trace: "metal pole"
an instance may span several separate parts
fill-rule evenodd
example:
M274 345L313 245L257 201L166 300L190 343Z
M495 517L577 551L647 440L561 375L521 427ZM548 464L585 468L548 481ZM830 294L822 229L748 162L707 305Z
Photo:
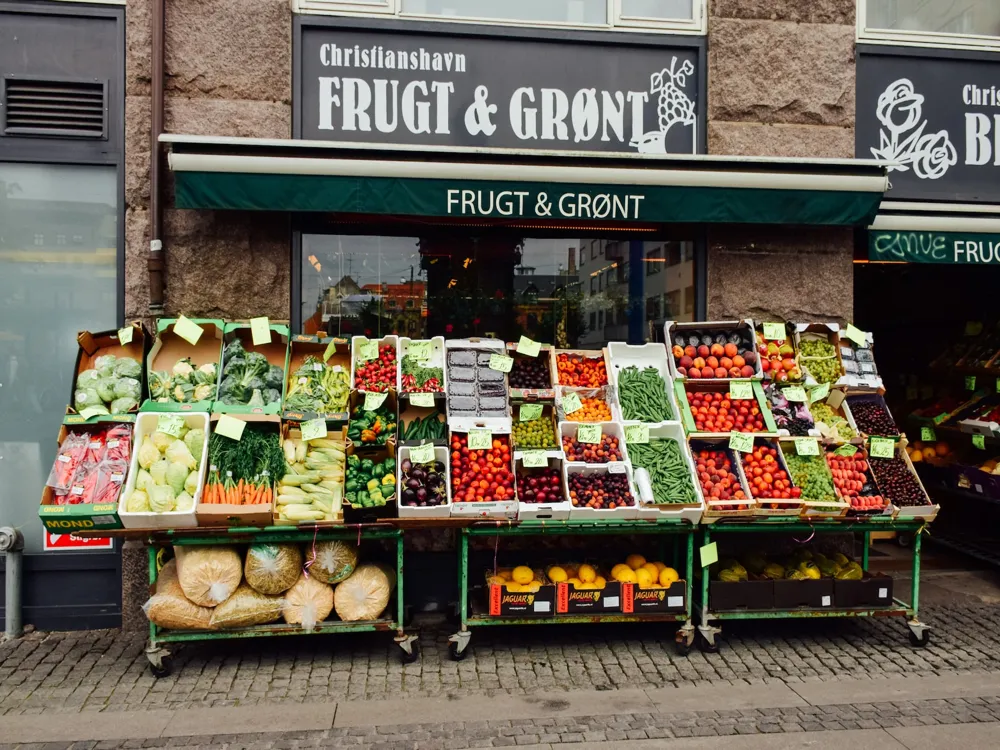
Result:
M23 538L19 531L10 527L0 527L0 552L4 552L6 557L5 562L6 571L5 580L5 640L11 640L20 637L22 633L21 593L22 568L23 556Z

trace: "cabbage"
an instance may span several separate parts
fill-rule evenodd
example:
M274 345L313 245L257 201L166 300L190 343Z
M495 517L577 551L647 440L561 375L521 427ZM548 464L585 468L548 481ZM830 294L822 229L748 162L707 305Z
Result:
M99 371L102 377L109 377L114 375L114 368L117 363L117 358L113 355L103 355L94 359L94 368Z
M190 511L194 506L194 498L184 490L176 498L176 511Z
M102 402L97 390L93 388L85 388L76 390L74 397L74 403L77 410L81 410L85 408L101 404Z
M177 462L182 464L189 470L197 469L197 462L193 457L187 446L183 441L177 440L172 443L167 449L164 456L171 462Z
M141 378L142 370L142 366L139 361L127 357L123 357L118 360L114 368L113 373L116 377L121 378L125 377L137 379Z
M166 473L166 482L173 490L176 495L180 494L183 490L189 471L186 466L178 462L171 462L167 468Z
M169 486L163 486L157 485L149 489L149 501L150 509L154 512L161 513L175 510L176 502L174 490Z
M91 416L105 415L109 415L110 413L106 406L100 403L89 407Z
M195 496L199 483L199 475L197 470L189 472L183 487L185 492L192 496Z
M162 453L168 449L170 445L176 442L177 438L171 435L156 430L152 435L152 442L159 452Z
M170 465L170 461L165 458L161 458L151 466L149 470L155 485L163 486L167 484L166 479L166 472L169 465Z
M119 398L130 397L137 400L141 394L141 385L138 379L128 377L121 377L114 381L113 389L115 398Z
M199 428L194 428L187 433L184 438L184 442L196 463L194 468L198 468L203 450L205 439L205 434L203 429Z
M76 388L80 389L95 388L97 383L101 378L101 375L97 370L91 369L86 369L78 375Z
M117 398L111 403L110 408L111 413L116 414L123 414L127 413L134 408L138 408L138 403L137 399L130 397L120 397L122 398Z
M148 470L160 459L160 452L151 438L147 435L143 440L138 451L138 462L141 468Z
M139 489L134 489L127 497L125 503L125 510L131 513L150 512L150 504L147 492Z
M145 490L150 486L154 484L153 480L149 472L144 469L140 468L136 480L135 487L140 490Z
M101 400L109 403L116 398L115 389L115 379L112 377L103 377L97 382L96 389Z

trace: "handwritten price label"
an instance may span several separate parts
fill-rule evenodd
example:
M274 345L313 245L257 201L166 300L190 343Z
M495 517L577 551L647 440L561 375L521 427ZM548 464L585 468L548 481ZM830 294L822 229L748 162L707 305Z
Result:
M182 431L185 426L185 421L184 417L177 415L160 415L157 422L157 431L174 437L179 438Z
M522 456L522 465L526 468L535 468L546 467L548 464L548 459L544 451L539 450L525 451Z
M965 389L971 391L975 391L976 387L976 376L965 376Z
M894 457L895 453L895 442L893 439L881 437L871 437L869 443L871 457L890 459Z
M577 430L577 440L581 443L595 444L600 443L602 435L602 430L600 425L580 425Z
M315 419L301 423L301 430L302 440L305 441L316 439L326 438L328 434L327 426L324 419Z
M433 408L435 404L434 395L430 393L415 393L410 395L410 401L413 406Z
M266 317L258 317L250 320L250 324L252 337L252 343L257 346L271 343L271 331L269 327L269 319Z
M489 368L493 370L505 373L509 373L511 371L513 363L513 358L502 354L491 354L489 362Z
M421 464L430 463L434 461L434 447L431 443L411 448L409 456L412 463Z
M845 332L845 336L852 341L859 347L865 347L867 344L867 334L856 327L852 324L848 324Z
M370 391L365 393L365 396L363 408L366 411L373 411L379 408L385 401L388 394L383 392L372 392Z
M427 341L411 341L407 346L407 355L415 358L418 360L428 360L431 356L431 342Z
M327 346L323 354L323 361L326 362L336 353L336 340L331 340Z
M626 442L636 444L648 444L650 439L649 430L649 426L645 424L640 424L636 425L626 425L624 429Z
M525 422L536 421L541 417L543 409L542 404L522 404L519 409L519 422Z
M744 433L732 431L730 435L728 446L730 449L745 453L749 453L753 451L754 438L752 433Z
M937 440L935 431L933 428L924 426L926 427L921 427L921 441L933 442Z
M784 323L766 322L763 325L763 335L766 340L785 340L787 336L785 325Z
M753 398L753 392L752 383L747 380L738 380L730 382L729 393L731 399L737 399L744 400Z
M537 357L540 352L541 344L524 336L521 336L516 348L517 353L532 357Z
M985 436L976 434L972 436L972 442L975 448L982 450L985 450Z
M118 330L119 345L124 346L130 343L133 339L134 328L130 325Z
M471 429L468 434L468 446L470 450L488 450L492 448L492 434L490 430L482 429Z
M173 329L175 333L193 346L197 344L204 331L201 327L184 316L180 316L175 323Z
M785 388L782 392L786 399L790 402L807 402L807 395L804 388L796 386Z
M583 408L582 402L578 394L574 392L572 392L562 397L562 404L565 414L571 414Z
M828 397L830 392L830 384L826 383L812 389L810 392L809 399L810 403L815 403Z
M853 445L849 444L845 444L837 448L834 452L837 455L848 457L855 455L859 450Z
M374 360L378 358L378 342L371 340L364 340L358 344L357 350L358 352L357 359L362 362Z
M797 454L803 456L816 456L820 455L818 440L807 438L795 438L795 445Z

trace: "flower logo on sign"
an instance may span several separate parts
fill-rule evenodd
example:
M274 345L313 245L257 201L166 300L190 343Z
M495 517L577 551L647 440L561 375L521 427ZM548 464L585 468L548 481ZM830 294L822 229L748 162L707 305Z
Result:
M889 171L908 171L911 165L917 178L936 180L943 176L949 168L957 163L957 153L946 130L925 134L928 122L922 118L923 95L916 93L910 80L903 78L891 83L878 99L876 115L883 127L880 131L880 146L869 149L875 157L896 163L888 167Z
M629 145L637 149L639 153L666 153L666 135L674 125L692 126L696 125L696 109L694 101L683 90L687 82L687 78L695 72L695 68L691 60L686 60L678 67L678 59L674 56L669 67L652 74L650 78L650 93L660 95L657 107L659 130L647 132L640 137L631 141Z

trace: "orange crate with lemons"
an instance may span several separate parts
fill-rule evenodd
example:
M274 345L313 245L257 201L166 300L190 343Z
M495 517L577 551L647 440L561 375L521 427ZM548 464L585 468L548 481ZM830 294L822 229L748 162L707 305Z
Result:
M554 584L547 580L542 570L523 565L512 568L499 568L486 573L490 615L502 617L550 616L554 611L556 593Z
M556 612L561 614L586 613L605 613L621 611L621 584L608 578L598 566L587 563L566 563L549 566L546 570L546 577L556 586Z
M675 569L659 561L649 561L640 554L629 554L624 563L619 563L611 568L611 578L621 584L621 611L626 614L682 612L686 610L686 582L680 579L679 575Z

